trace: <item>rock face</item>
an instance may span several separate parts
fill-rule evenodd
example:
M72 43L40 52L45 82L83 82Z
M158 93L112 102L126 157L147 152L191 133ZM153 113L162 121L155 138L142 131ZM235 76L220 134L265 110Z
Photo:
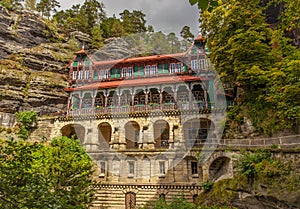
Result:
M0 6L0 101L0 112L11 113L22 110L33 110L43 114L48 114L64 110L67 103L67 95L63 90L68 84L68 72L63 68L73 56L74 49L70 49L70 44L64 39L58 40L49 26L39 15L28 11L8 12L5 8Z

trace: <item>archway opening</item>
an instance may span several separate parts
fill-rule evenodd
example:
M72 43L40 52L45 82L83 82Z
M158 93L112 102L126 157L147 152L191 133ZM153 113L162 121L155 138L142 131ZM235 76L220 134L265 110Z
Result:
M211 120L203 118L199 118L201 119L193 119L186 121L183 125L183 135L187 146L195 146L199 145L207 139L213 135L214 125L212 121L211 123Z
M138 147L139 136L140 131L140 127L138 123L134 121L130 121L126 123L125 128L125 133L126 145L126 149L137 149Z
M209 171L209 179L212 179L216 180L222 177L223 177L227 174L229 174L229 170L230 162L231 159L227 157L218 157L210 164Z
M69 124L61 128L61 132L62 136L65 136L70 138L74 137L75 139L79 139L81 144L83 144L85 136L85 129L82 125L76 124Z
M101 123L100 123L98 127L98 139L100 150L109 149L109 144L111 140L112 130L111 125L109 123L105 122Z
M159 120L154 123L154 135L155 147L156 149L163 148L168 148L169 146L169 135L170 131L169 124L167 121L163 120Z

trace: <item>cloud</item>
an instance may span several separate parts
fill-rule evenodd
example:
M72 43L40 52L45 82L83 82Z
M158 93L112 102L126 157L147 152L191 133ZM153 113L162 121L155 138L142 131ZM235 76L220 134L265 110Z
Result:
M118 17L120 13L126 9L130 11L135 10L140 10L146 15L147 25L152 25L156 31L161 31L167 34L171 32L175 32L179 36L181 29L186 25L190 26L192 33L197 37L198 29L198 25L199 12L197 7L190 5L188 0L102 0L101 2L104 4L106 12L108 16L112 16L114 14ZM82 4L85 0L74 0L70 1L66 0L61 0L60 2L63 10L69 8L75 4Z

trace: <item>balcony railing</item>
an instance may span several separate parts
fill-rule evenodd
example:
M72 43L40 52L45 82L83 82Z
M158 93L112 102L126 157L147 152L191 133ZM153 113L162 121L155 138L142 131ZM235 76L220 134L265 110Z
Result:
M182 103L177 105L173 103L165 103L161 104L153 104L145 105L141 104L132 106L119 106L121 107L114 106L102 107L90 108L86 108L71 110L69 110L68 115L74 116L77 115L85 115L98 114L119 113L143 112L152 111L160 111L177 110L175 109L184 110L199 110L205 108L207 108L201 103ZM212 108L212 104L208 104L208 109Z

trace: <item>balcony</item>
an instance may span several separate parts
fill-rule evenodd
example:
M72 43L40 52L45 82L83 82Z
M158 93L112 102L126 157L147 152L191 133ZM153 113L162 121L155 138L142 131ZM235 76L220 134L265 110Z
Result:
M143 104L139 104L132 106L127 105L125 106L110 106L106 107L86 108L69 110L67 114L71 116L82 115L95 115L102 114L119 113L123 113L144 112L151 112L160 111L181 110L202 110L207 109L203 104L204 103L189 103L185 102L180 104L170 103L156 104L158 103L145 105ZM208 109L213 109L213 104L208 104Z

